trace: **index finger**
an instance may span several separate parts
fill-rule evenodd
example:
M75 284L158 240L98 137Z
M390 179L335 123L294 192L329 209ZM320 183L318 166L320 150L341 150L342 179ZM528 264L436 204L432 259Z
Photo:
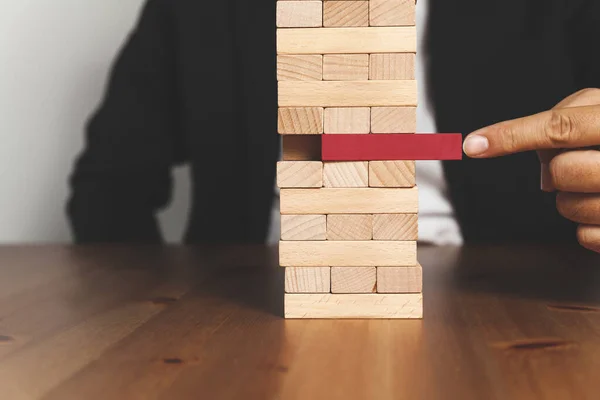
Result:
M526 117L503 122L483 128L468 135L464 143L464 151L468 156L476 158L488 158L506 155L531 150L540 150L574 148L591 146L600 144L600 105L555 109Z

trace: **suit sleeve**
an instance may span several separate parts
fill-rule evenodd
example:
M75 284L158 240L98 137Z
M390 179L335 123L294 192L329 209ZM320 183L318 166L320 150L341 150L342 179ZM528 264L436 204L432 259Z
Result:
M144 6L139 20L120 51L112 68L104 97L99 107L86 125L84 148L75 161L73 170L69 178L70 194L67 205L67 213L75 243L121 242L160 243L162 239L156 216L157 211L168 204L171 194L171 167L183 159L177 113L178 107L175 81L176 77L176 59L169 5L170 0L149 0Z
M577 84L579 88L600 88L600 47L597 45L600 40L600 1L596 0L566 0L569 8L568 14L568 32L569 36L567 45L572 50L574 66L576 73Z

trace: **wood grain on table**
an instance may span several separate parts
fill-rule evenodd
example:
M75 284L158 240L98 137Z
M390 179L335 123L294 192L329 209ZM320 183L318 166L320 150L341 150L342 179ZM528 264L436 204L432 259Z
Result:
M412 399L597 399L600 385L600 257L575 247L548 246L430 247L418 249L424 277L424 320L283 320L284 269L277 266L277 249L260 247L83 247L0 247L0 398L10 400L33 399Z

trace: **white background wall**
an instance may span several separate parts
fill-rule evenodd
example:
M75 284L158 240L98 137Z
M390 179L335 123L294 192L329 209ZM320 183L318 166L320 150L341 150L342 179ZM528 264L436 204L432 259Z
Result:
M109 68L119 48L136 21L143 0L0 0L0 243L43 242L67 242L71 239L64 211L67 194L67 178L70 173L74 159L82 147L84 125L102 96ZM178 190L171 208L161 218L165 235L169 241L179 241L184 225L188 204L187 171L183 169L176 172Z
M65 205L68 193L67 182L76 155L82 150L84 125L102 97L109 69L119 48L137 20L141 6L145 0L0 0L0 243L70 242L71 238L65 216ZM171 207L160 215L163 231L167 240L171 242L179 241L185 225L189 203L188 169L175 170L176 190ZM419 107L418 126L426 132L434 131L423 107ZM422 1L417 5L418 26L424 27L423 13L426 3ZM424 78L420 68L418 72L419 92L424 93ZM278 231L273 230L273 238L277 238Z

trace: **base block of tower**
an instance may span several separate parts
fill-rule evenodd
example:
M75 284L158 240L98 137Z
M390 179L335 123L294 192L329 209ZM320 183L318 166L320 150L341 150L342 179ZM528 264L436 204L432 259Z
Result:
M419 319L423 317L423 298L421 293L411 294L284 294L285 317L292 319L328 319L332 318L341 319Z

